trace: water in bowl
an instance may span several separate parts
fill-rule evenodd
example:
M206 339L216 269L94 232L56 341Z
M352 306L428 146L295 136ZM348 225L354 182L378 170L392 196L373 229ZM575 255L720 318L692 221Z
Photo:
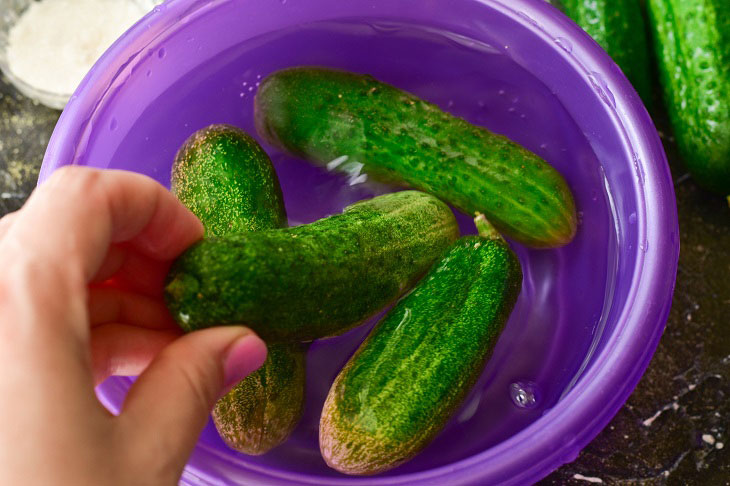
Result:
M580 220L579 233L569 246L556 250L530 250L514 244L523 266L524 282L520 299L485 371L471 394L439 437L418 457L388 474L420 471L447 464L483 450L507 438L542 416L573 384L589 358L610 309L604 308L614 286L616 241L610 198L597 158L573 120L545 86L510 58L507 50L425 27L372 20L312 24L247 41L197 67L161 93L140 117L128 121L114 116L114 99L95 122L115 131L117 147L108 167L123 167L127 160L143 161L146 174L165 180L178 147L193 131L212 123L231 123L253 133L253 99L261 79L275 70L295 65L323 65L367 73L418 95L455 114L507 136L540 155L564 174L575 194ZM306 409L301 423L287 442L264 456L248 457L227 449L210 423L201 437L201 446L213 450L227 462L279 466L291 471L335 475L320 458L318 446L318 421L324 398L336 374L372 326L373 321L340 337L316 342L309 353ZM305 223L336 212L352 202L395 189L366 181L356 166L344 175L317 168L266 146L280 177L291 224ZM140 83L155 76L154 62L172 62L175 53L161 45L141 68ZM96 145L92 139L77 150L76 164L95 159ZM112 379L104 387L126 389L131 382L126 379ZM468 215L458 215L464 233L475 231ZM194 37L186 40L190 49L205 49L204 43ZM119 407L118 393L109 392L106 400L113 409ZM604 292L585 292L587 274L591 284Z

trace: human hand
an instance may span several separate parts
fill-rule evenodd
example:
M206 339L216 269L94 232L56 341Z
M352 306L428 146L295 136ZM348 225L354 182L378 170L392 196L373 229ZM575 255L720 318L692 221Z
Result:
M264 363L266 347L252 331L238 326L212 328L181 336L161 300L163 280L172 259L203 235L202 224L174 196L149 178L133 173L73 167L60 169L35 191L22 209L0 220L0 423L0 485L175 484L216 400L228 388ZM142 374L130 390L119 416L112 416L97 400L92 387L110 374Z

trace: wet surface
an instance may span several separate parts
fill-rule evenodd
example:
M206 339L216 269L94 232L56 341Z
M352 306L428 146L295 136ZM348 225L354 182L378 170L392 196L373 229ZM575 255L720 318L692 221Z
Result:
M565 465L540 483L544 485L579 485L602 484L633 485L730 485L730 317L730 209L724 198L706 194L697 187L681 168L671 138L665 137L665 143L674 172L679 208L681 251L676 292L666 331L647 372L628 402L609 425L579 456L575 462ZM44 151L60 112L38 105L17 93L4 79L0 79L0 215L18 209L35 186ZM658 127L666 132L666 123L659 119Z

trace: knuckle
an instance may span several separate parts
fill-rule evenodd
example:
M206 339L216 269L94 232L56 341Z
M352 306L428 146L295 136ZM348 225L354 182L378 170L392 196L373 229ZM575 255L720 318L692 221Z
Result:
M50 184L48 184L49 188L62 190L66 195L88 197L96 193L102 176L101 171L96 170L86 167L69 165L60 168L54 172L49 180Z

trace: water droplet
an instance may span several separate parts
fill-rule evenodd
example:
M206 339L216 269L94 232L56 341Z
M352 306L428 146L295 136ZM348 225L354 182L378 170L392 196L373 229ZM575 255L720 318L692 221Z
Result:
M568 53L572 53L572 51L573 47L571 42L567 39L562 37L558 37L554 39L555 43L565 51Z
M243 81L242 84L242 86L245 86L243 87L247 86L248 82L247 81Z
M150 69L148 69L145 74L148 78L151 76L152 72Z
M520 117L522 119L526 119L526 114L521 114Z
M520 382L511 383L509 389L510 396L514 404L519 407L530 409L535 407L539 400L539 391L537 386L535 383L528 381L518 381Z
M637 154L633 154L633 163L635 171L636 174L639 181L643 186L644 182L644 178L645 180L643 168L641 164L641 160Z
M637 216L635 212L632 212L629 216L629 223L631 224L635 224L637 220Z
M507 93L506 92L504 89L501 89L498 91L498 95L503 96Z
M547 149L548 146L547 143L543 143L540 145L540 149L544 149L543 150Z
M262 77L262 75L261 74L257 74L256 79L261 79Z
M109 128L111 131L115 131L118 127L118 122L116 118L112 118L110 122Z
M598 199L598 191L595 189L594 188L591 192L591 198L594 202L595 201Z
M640 250L645 253L648 251L649 246L648 241L644 240L640 245Z
M594 90L598 95L601 100L615 109L616 107L615 97L608 87L605 81L601 75L596 72L592 72L588 77L591 84Z
M239 97L243 98L244 96L245 98L245 94L244 92L240 92L239 95Z
M453 100L449 100L447 103L447 107L450 108L454 106L454 102Z
M537 21L524 12L519 12L518 15L527 21L531 24L535 26L537 26L539 25Z
M510 113L513 113L517 110L513 107L509 107L507 111Z
M248 90L249 92L253 92L254 90L254 86L250 86L249 88L248 86Z
M162 59L166 57L166 49L163 47L161 47L158 51L158 58Z

